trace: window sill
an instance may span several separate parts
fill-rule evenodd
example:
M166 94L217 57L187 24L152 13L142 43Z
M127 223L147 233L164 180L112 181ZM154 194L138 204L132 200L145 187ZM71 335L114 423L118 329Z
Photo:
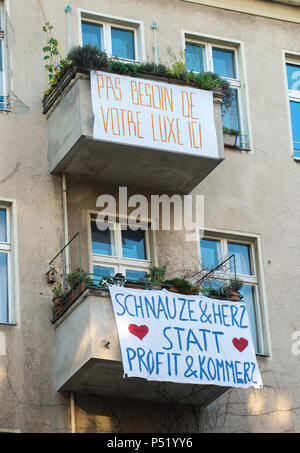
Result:
M248 146L247 147L245 143L242 147L240 144L240 136L239 136L225 132L226 131L223 131L223 135L224 147L227 148L234 150L241 151L252 151L248 144Z
M242 151L250 152L253 150L250 148L242 148L238 146L234 146L224 143L224 148L225 148L232 151L239 151L243 152Z
M255 353L257 357L271 358L270 357L272 356L270 354L266 353Z

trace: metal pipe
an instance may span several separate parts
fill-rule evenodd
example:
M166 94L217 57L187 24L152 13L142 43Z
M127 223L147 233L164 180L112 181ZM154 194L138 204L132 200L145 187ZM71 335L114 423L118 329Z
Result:
M68 221L67 200L67 181L66 176L64 173L62 176L62 199L63 215L63 219L64 241L64 245L68 244L69 240L68 229ZM68 274L70 273L70 261L69 250L66 246L65 251L65 273Z
M76 433L75 416L75 397L74 392L70 392L70 407L71 425L71 434Z

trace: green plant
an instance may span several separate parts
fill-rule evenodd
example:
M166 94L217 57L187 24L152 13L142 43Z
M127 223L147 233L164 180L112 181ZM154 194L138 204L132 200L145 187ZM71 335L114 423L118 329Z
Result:
M239 130L227 128L223 126L223 132L227 133L227 134L236 136L240 136L241 134Z
M67 275L66 279L71 289L73 289L80 285L81 283L85 283L89 285L93 285L94 283L92 279L86 275L86 272L82 270L77 270Z
M54 297L61 297L63 295L63 291L62 286L63 285L59 284L57 286L52 289L52 294L53 292Z
M146 276L147 279L152 282L163 282L164 280L166 270L166 266L165 265L161 267L154 266L150 267L150 271Z
M185 63L182 61L175 61L172 66L172 67L167 69L167 75L168 75L175 78L183 80L186 80L187 74L188 72Z
M46 73L46 84L47 88L44 94L46 94L56 85L60 78L62 74L65 70L71 63L68 59L63 58L59 48L59 42L52 35L53 26L47 21L43 27L43 31L47 34L47 41L46 46L43 47L44 56Z
M232 278L229 283L229 287L231 291L240 291L243 285L243 282L237 278Z
M192 294L192 290L193 286L190 282L182 278L173 278L175 279L167 280L163 283L165 283L168 285L175 286L177 289L178 287L179 292L186 294Z
M242 288L243 284L243 282L236 278L234 278L224 284L218 288L213 288L211 287L207 288L203 288L202 291L203 294L209 297L214 297L220 299L229 300L232 291L237 291L237 292ZM241 296L241 300L243 298L242 294Z
M63 59L60 55L58 41L52 38L51 32L53 27L47 22L44 29L48 34L48 44L43 49L46 54L44 58L47 60L46 68L49 74L48 89L44 94L48 94L58 82L60 77L64 73L66 68L72 65L85 71L92 69L127 75L135 77L145 74L179 79L190 84L194 84L200 89L220 92L223 96L222 111L226 112L232 101L232 90L230 87L229 82L223 79L217 74L210 72L195 73L187 70L184 61L179 60L174 62L172 66L168 68L165 64L151 62L135 63L128 63L112 58L108 58L105 52L101 51L95 46L89 44L73 48L68 54L67 59Z
M73 65L84 70L97 69L102 69L107 67L108 61L107 54L99 49L97 46L93 46L89 44L75 47L68 53L67 59L71 61Z

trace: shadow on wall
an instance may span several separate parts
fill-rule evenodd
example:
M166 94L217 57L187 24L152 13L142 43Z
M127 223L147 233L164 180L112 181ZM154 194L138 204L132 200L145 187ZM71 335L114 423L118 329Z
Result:
M101 398L97 396L89 396L75 394L75 400L76 410L75 414L76 426L76 432L81 433L189 433L199 432L201 409L196 406L152 403L152 402L136 400L124 400L113 398Z

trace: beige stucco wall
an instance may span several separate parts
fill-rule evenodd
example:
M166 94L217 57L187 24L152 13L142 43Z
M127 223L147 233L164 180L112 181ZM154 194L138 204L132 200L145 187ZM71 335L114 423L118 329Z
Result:
M181 29L218 36L243 42L253 146L253 152L225 150L225 161L193 192L205 194L206 227L260 235L261 239L265 288L272 352L272 357L259 359L265 388L261 390L231 390L205 411L193 408L177 409L150 404L142 407L138 404L105 399L76 397L76 427L79 432L106 431L130 432L259 431L273 431L284 432L300 430L299 399L299 356L293 356L291 334L300 327L298 301L300 268L297 247L300 241L299 166L292 158L287 98L282 50L300 52L300 29L297 23L222 9L179 0L118 1L96 0L73 0L71 18L74 40L78 42L77 11L79 7L113 15L144 21L146 56L153 60L153 32L150 27L153 20L158 22L158 46L162 60L169 62L168 46L179 55L182 50ZM20 297L16 299L17 326L0 326L0 331L6 335L6 355L0 355L0 428L19 429L25 432L70 432L69 396L57 393L55 389L55 332L50 321L51 293L45 278L49 261L60 248L63 228L60 177L49 175L46 148L46 126L41 107L42 94L45 87L42 48L46 37L42 31L43 15L36 0L21 2L10 0L12 90L15 96L13 114L0 113L1 153L0 180L0 198L14 199L17 203L18 256L17 283ZM95 208L96 197L103 193L116 193L115 187L75 179L69 179L68 202L70 234L80 230L85 240L87 232L86 210ZM182 267L198 256L191 244L183 243L179 233L165 232L157 234L159 264L168 263L170 270ZM64 11L65 3L59 0L43 3L47 18L54 26L54 34L59 39L64 55L67 47L67 19ZM267 4L270 9L276 6L269 2L257 2Z

